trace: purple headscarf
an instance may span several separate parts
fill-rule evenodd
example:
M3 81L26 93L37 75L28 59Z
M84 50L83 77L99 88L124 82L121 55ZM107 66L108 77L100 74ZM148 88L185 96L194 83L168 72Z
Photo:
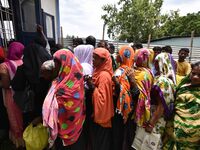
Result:
M8 48L7 57L5 61L5 62L10 68L13 73L15 73L17 68L16 67L16 66L13 62L13 61L22 60L23 51L24 49L24 45L19 42L12 42L9 46Z
M83 68L84 75L91 75L93 71L92 63L93 59L93 55L94 47L91 45L81 45L77 46L74 50L74 54L77 58L81 64Z
M74 50L74 54L78 59L80 62L81 63L90 63L88 64L92 65L93 53L94 47L91 45L81 45L77 46Z
M18 60L22 59L23 52L24 48L24 45L19 42L13 42L9 45L8 50L7 59L12 60Z

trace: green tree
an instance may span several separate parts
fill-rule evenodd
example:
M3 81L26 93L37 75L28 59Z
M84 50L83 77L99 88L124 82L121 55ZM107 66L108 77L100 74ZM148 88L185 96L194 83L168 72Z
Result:
M105 15L101 16L108 28L107 33L111 39L127 40L129 42L142 42L147 41L149 33L151 34L151 38L154 39L171 36L191 36L191 31L195 30L195 36L200 36L200 12L194 13L189 13L185 16L180 16L178 10L172 11L168 14L161 14L161 8L164 0L118 0L118 7L115 5L107 5L103 6L103 10L105 11Z
M151 34L153 38L157 37L159 32L162 32L158 29L160 29L161 21L163 19L161 13L161 9L163 2L163 0L119 0L118 4L119 8L118 7L117 9L115 5L107 5L103 6L103 10L105 11L105 15L102 16L102 18L107 25L108 29L107 33L108 33L109 37L116 39L122 40L126 40L130 42L140 42L145 41L148 39L148 35Z
M200 12L196 13L189 13L185 16L179 16L178 12L177 11L173 11L175 12L172 12L166 21L161 27L160 29L162 32L162 36L189 36L191 35L191 31L195 30L195 36L200 36Z

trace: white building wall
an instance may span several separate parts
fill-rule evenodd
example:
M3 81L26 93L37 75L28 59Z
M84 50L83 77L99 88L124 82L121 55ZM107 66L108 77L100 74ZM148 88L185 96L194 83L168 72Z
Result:
M58 29L57 26L57 21L59 21L56 14L57 14L56 11L57 11L56 8L56 0L41 0L41 7L45 13L47 13L53 16L54 16L54 20L55 30L55 38L57 43L58 41L58 37L57 32L58 34L57 29Z

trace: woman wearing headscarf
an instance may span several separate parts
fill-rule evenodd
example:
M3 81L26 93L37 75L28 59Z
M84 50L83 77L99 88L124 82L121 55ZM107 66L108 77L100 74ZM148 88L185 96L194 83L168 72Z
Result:
M125 136L125 132L129 132L127 126L128 126L128 122L130 122L130 116L131 112L132 112L137 100L137 96L139 95L139 91L135 82L134 77L131 73L132 77L127 74L130 72L132 65L133 67L134 52L132 48L128 46L123 46L119 51L118 55L117 56L117 62L120 63L119 69L118 67L116 71L115 71L113 79L115 84L114 105L115 115L113 119L113 124L112 128L113 132L113 149L116 150L122 150L123 148L123 143L125 147L125 142L127 146L128 140Z
M7 112L4 104L3 97L2 88L0 85L0 123L1 121L0 126L0 141L3 141L4 137L5 139L7 135L8 136L8 134L7 134L9 129L9 126ZM4 62L5 58L5 55L4 50L1 46L0 49L0 64Z
M92 80L93 78L93 81L88 79L87 83L89 87L93 90L93 96L92 100L93 108L93 112L92 116L93 122L91 126L92 140L91 142L93 150L110 150L111 148L111 143L112 139L111 128L112 127L111 120L114 115L113 99L112 82L113 71L112 68L112 61L109 54L108 50L107 50L103 48L97 48L94 50L93 57L93 64L94 70Z
M48 91L50 85L50 81L48 81L43 78L42 78L40 69L41 69L42 64L46 61L51 59L51 56L45 48L46 46L46 40L42 37L39 36L35 38L34 43L33 43L29 45L25 48L24 53L23 62L22 71L24 75L23 80L26 79L27 84L31 87L31 89L34 93L34 102L33 111L24 115L24 121L25 127L29 123L31 122L36 125L38 123L42 121L41 117L42 115L42 105L45 97ZM16 82L19 79L15 79Z
M72 52L65 49L63 49L56 52L53 57L54 57L55 67L54 74L56 78L52 82L52 84L46 97L43 106L43 124L48 127L50 132L49 143L51 147L57 138L56 145L56 149L60 150L64 149L69 150L67 149L73 150L84 149L85 147L84 140L82 136L81 136L83 124L85 119L84 91L84 83L83 79L82 66Z
M5 58L5 53L3 47L0 46L0 63L4 62Z
M90 126L92 111L92 90L88 88L86 81L87 78L92 78L93 68L92 64L94 47L91 45L80 45L75 48L74 49L74 54L77 58L81 64L81 65L83 68L83 72L85 84L85 95L86 113L86 117L84 125L84 129L83 130L87 145L87 148L90 149L91 143L90 145L91 140L89 134L90 136Z
M170 62L170 58L168 54L166 53L162 53L158 55L157 55L155 59L155 63L156 73L154 80L154 83L151 92L151 117L150 119L145 125L146 132L154 133L158 135L160 137L156 144L157 144L157 149L162 149L162 140L166 123L167 119L168 120L172 117L174 108L174 96L175 86L172 79L169 78L170 71L173 70L172 64L168 62Z
M112 54L114 53L114 48L115 50L114 45L111 44L112 45L110 48L110 43L109 45L105 40L101 40L97 45L98 48L101 48L99 47L107 49L109 51L112 62L112 66L114 71L117 69L117 65L114 57Z
M2 88L3 92L4 104L7 110L9 122L10 127L9 136L11 140L15 145L16 147L23 146L23 138L22 140L23 126L22 113L18 106L16 104L13 99L13 92L11 87L10 86L10 82L13 78L16 72L18 66L22 65L22 57L24 48L23 44L22 44L18 42L13 42L9 45L8 49L7 58L6 58L4 63L0 64L0 75L1 79L0 81L0 85Z
M150 70L148 67L149 56L150 54L149 50L142 48L135 53L135 79L138 87L140 91L140 94L138 100L137 107L136 105L135 117L134 117L137 124L137 125L141 127L145 122L149 121L150 117L150 92L152 87L153 81L153 76Z
M191 73L186 77L184 78L176 89L175 100L175 113L173 117L172 121L168 122L165 135L167 135L167 141L163 149L168 150L180 149L189 150L198 150L200 146L200 93L200 61L197 62L191 65L192 69Z
M149 121L150 117L150 100L151 100L150 96L150 92L152 87L153 81L153 76L150 69L148 68L149 63L148 65L150 53L149 49L143 48L136 51L134 61L135 61L135 65L134 70L135 80L140 92L136 106L133 117L136 124L137 125L132 124L134 125L136 129L135 136L133 141L134 144L138 137L138 135L140 130L143 130L143 127L145 123Z
M94 47L91 45L81 45L77 46L74 50L74 55L77 57L83 68L83 74L86 75L92 75L93 69L92 65L93 53Z

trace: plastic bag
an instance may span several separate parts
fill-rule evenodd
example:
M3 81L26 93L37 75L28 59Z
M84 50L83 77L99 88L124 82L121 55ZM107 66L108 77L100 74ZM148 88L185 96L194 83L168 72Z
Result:
M146 132L144 128L142 127L138 127L136 131L136 135L134 140L132 144L132 147L137 150L156 150L158 149L158 145L160 140L160 134L152 133L151 134Z
M160 140L160 134L150 133L152 134L147 134L145 137L141 147L141 150L158 150L159 148L158 147Z
M36 126L34 128L32 124L31 124L26 128L23 134L23 138L25 142L26 148L26 150L43 150L46 146L47 148L48 142L48 132L46 127L44 127L41 123Z

